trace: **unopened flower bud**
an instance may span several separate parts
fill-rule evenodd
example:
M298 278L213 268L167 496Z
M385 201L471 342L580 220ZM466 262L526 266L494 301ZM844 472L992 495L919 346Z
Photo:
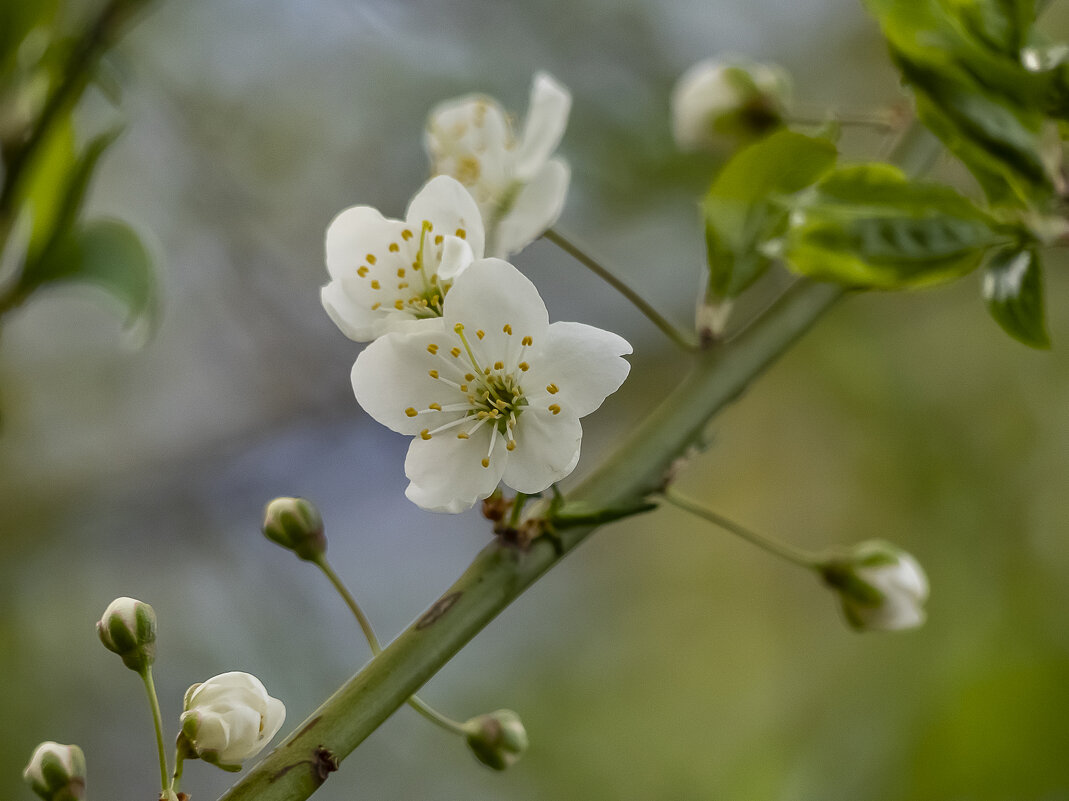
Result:
M63 745L55 742L47 741L38 745L23 773L23 777L37 795L46 801L78 801L85 797L85 788L86 766L83 751L76 745Z
M480 762L496 770L504 770L516 762L528 748L528 738L524 727L518 715L511 710L503 709L470 719L465 725L469 732L466 739L469 747Z
M236 771L241 769L241 763L259 753L275 735L284 722L286 709L281 701L268 695L264 686L256 677L244 672L228 672L191 686L186 692L180 721L181 731L178 740L188 756L202 759L225 770Z
M731 60L708 59L697 63L687 70L676 84L671 97L673 135L680 150L721 150L730 145L742 143L764 135L782 124L790 93L789 75L777 65Z
M119 597L109 605L96 625L98 634L105 647L119 655L127 667L142 674L155 660L155 645L157 634L157 624L155 612L150 605L129 597Z
M838 592L842 607L848 622L857 630L889 631L918 627L925 621L924 604L928 596L929 588L926 576L919 563L909 554L888 543L880 541L869 541L857 545L846 555L832 558L823 563L820 569L825 582Z
M267 538L292 551L302 560L317 561L325 552L327 546L322 519L316 507L305 498L281 497L273 500L266 506L263 525L263 532Z

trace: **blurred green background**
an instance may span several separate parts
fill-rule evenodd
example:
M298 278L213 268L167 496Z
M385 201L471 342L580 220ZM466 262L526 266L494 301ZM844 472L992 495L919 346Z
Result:
M125 135L105 161L91 199L94 214L123 216L148 235L162 266L163 320L148 345L130 348L106 302L82 290L53 291L6 320L0 347L0 677L0 798L31 798L18 776L35 744L45 739L81 743L88 757L90 798L153 798L156 773L150 721L138 680L98 644L92 624L113 597L129 594L154 604L161 622L157 684L172 731L186 686L228 669L255 672L297 723L369 657L353 621L313 569L270 545L257 533L262 505L277 494L304 494L322 507L335 565L350 581L386 640L420 613L489 539L480 517L425 514L402 497L405 439L371 423L352 399L348 370L359 349L336 330L318 305L324 227L342 207L367 202L396 217L427 174L420 142L424 114L438 100L481 89L522 115L532 72L545 68L572 89L576 103L562 149L574 174L561 225L682 325L690 322L703 252L696 203L717 162L673 153L667 99L675 78L695 60L728 50L780 62L795 74L797 102L809 110L890 106L902 99L874 25L854 2L541 0L537 1L160 0L107 62L124 88ZM505 706L521 713L533 743L524 761L502 776L479 766L460 743L403 708L348 759L317 799L571 799L843 801L1056 801L1069 798L1069 497L1069 280L1063 255L1049 257L1048 291L1054 351L1037 354L1009 340L985 314L974 277L925 294L857 296L833 312L717 423L714 447L689 465L680 487L736 519L810 549L878 537L896 541L923 561L933 585L929 623L917 633L856 635L843 625L830 594L809 576L672 509L605 528L496 621L425 688L424 697L458 718ZM610 327L634 343L632 380L587 422L581 476L682 376L687 364L649 323L550 244L538 242L514 260L541 288L552 316ZM183 784L200 801L216 797L234 777L193 762ZM873 154L880 140L853 133L842 144L849 155ZM114 115L91 98L82 112L87 129ZM1044 27L1064 37L1069 15L1056 7Z

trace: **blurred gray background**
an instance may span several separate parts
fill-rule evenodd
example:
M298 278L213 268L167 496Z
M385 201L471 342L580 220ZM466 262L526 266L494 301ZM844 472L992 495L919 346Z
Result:
M448 586L490 536L480 517L426 514L403 499L405 439L372 423L352 399L348 370L359 349L336 330L318 305L324 228L342 207L365 202L397 217L427 175L420 137L425 112L442 98L483 90L522 116L532 73L545 68L573 90L575 108L561 150L573 167L572 190L560 224L681 325L689 325L704 252L696 205L717 161L675 154L668 131L668 92L692 61L729 50L779 62L795 74L797 102L806 109L869 110L902 100L875 26L855 2L541 0L531 1L160 0L108 62L122 84L127 132L105 162L91 198L94 214L123 216L146 234L161 265L163 320L147 344L125 335L107 300L81 290L52 291L9 319L0 342L0 645L0 797L31 798L18 776L36 742L79 742L88 754L91 799L152 799L157 775L150 720L138 680L98 644L92 623L116 595L152 602L161 621L156 681L172 733L186 686L228 669L253 671L288 706L288 731L369 657L355 624L317 572L263 540L257 530L264 502L279 494L309 496L324 512L333 560L387 640ZM1069 478L1069 280L1062 255L1050 253L1047 285L1055 350L1037 354L1009 340L983 312L976 278L923 294L858 296L834 311L716 424L716 446L689 466L680 487L749 525L812 549L881 536L917 554L934 584L927 627L904 635L855 635L843 625L831 597L811 576L670 509L604 529L508 610L426 687L423 696L457 718L509 706L524 718L533 744L523 762L500 776L478 765L462 744L403 708L347 760L316 797L442 801L562 799L846 801L1069 800L1069 616L1067 485ZM538 242L514 259L541 289L553 317L615 329L635 345L631 381L587 422L580 476L684 374L687 361L626 303L548 243ZM199 801L216 797L234 777L191 762L182 787ZM879 138L851 133L842 146L854 158L879 152ZM91 99L84 113L86 133L115 114ZM1064 7L1045 26L1064 36L1069 26Z

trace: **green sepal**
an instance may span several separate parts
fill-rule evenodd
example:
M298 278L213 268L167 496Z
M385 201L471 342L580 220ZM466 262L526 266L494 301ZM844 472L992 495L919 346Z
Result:
M1048 349L1051 345L1046 323L1041 264L1036 250L1007 248L993 252L985 267L982 289L984 301L991 316L1010 336L1031 347L1039 349Z
M974 270L979 264L985 248L1008 240L999 223L958 192L942 184L909 180L899 169L885 164L866 164L837 169L800 197L783 240L783 257L790 268L806 276L860 288L893 289L921 287L951 280Z
M773 260L760 249L762 245L778 236L786 225L788 206L782 199L809 186L834 166L837 155L835 145L826 139L807 136L788 130L780 130L740 151L727 163L712 184L703 202L707 260L709 272L707 303L734 298L751 285L767 270Z

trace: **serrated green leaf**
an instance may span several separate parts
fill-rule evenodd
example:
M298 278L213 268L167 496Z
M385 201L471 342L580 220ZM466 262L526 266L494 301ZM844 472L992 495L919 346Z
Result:
M1044 205L1053 199L1056 184L1044 153L1048 110L1052 104L1052 76L1027 69L1021 59L1021 47L1027 39L1035 7L1029 0L866 0L868 7L880 23L895 62L916 95L918 116L974 174L993 203L1019 205Z
M781 130L740 151L728 162L714 181L703 203L709 272L709 300L733 299L754 282L769 267L770 259L759 250L761 244L779 235L785 225L788 206L782 199L807 187L834 166L837 155L835 145L825 139L811 137L787 130Z
M125 222L102 220L69 229L50 246L32 265L28 265L20 278L19 293L25 296L44 286L66 282L88 283L99 287L121 302L127 311L127 325L142 321L152 325L156 309L156 284L150 256L135 232Z
M958 192L942 184L909 180L899 169L879 163L837 169L800 198L783 241L783 255L789 267L803 275L856 287L886 289L916 288L954 279L977 268L985 249L1008 240L995 221Z
M1030 249L1023 250L1007 248L994 252L986 265L982 287L984 300L991 315L1009 335L1032 348L1045 349L1051 347L1046 323L1041 264L1037 253Z

